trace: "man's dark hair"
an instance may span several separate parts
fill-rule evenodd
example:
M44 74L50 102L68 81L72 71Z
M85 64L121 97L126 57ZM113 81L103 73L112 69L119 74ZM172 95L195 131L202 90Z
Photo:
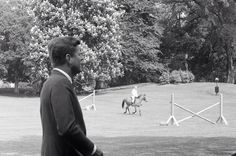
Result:
M49 56L52 63L54 67L57 66L62 65L66 63L66 54L71 54L69 55L74 56L75 51L76 53L76 48L80 43L81 42L77 39L73 37L58 37L51 40L48 45Z

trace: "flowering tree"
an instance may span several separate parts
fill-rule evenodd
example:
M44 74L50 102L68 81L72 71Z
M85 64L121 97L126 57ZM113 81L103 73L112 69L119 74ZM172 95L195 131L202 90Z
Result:
M120 54L119 35L119 26L116 19L119 18L120 13L115 10L116 6L111 0L35 0L31 3L32 9L32 14L35 18L35 26L31 29L32 39L32 45L31 43L32 52L30 57L36 65L34 71L41 76L47 77L51 68L48 57L49 57L47 47L48 41L55 37L64 36L74 36L82 41L80 47L85 53L85 64L83 67L82 79L90 77L97 79L101 77L105 78L107 80L122 75L122 65L119 61Z

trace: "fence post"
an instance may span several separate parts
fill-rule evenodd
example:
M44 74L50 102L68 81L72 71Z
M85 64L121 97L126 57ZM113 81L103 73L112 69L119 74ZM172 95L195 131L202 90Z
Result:
M174 93L172 93L171 96L171 116L174 116Z
M93 93L92 104L96 105L95 104L95 90L93 90Z
M216 122L217 123L222 123L226 125L228 125L228 123L223 114L223 94L220 94L220 115Z
M88 110L92 110L96 111L95 98L95 90L92 91L94 92L85 97L79 100L79 102L80 102L92 96L92 104L87 106L84 108L82 109Z
M175 106L174 97L174 93L172 93L171 96L171 109L170 116L166 123L167 124L171 123L169 124L174 125L175 123L176 126L180 126L179 125L175 117L174 116L174 104Z

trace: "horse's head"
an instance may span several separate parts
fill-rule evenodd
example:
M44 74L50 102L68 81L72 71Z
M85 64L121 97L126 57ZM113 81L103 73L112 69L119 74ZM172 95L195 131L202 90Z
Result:
M146 102L148 102L146 98L146 94L141 94L140 96L142 97L140 98Z

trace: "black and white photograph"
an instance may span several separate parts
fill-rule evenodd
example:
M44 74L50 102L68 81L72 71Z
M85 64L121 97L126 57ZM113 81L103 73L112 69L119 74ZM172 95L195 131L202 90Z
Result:
M0 0L0 156L236 156L236 0Z

